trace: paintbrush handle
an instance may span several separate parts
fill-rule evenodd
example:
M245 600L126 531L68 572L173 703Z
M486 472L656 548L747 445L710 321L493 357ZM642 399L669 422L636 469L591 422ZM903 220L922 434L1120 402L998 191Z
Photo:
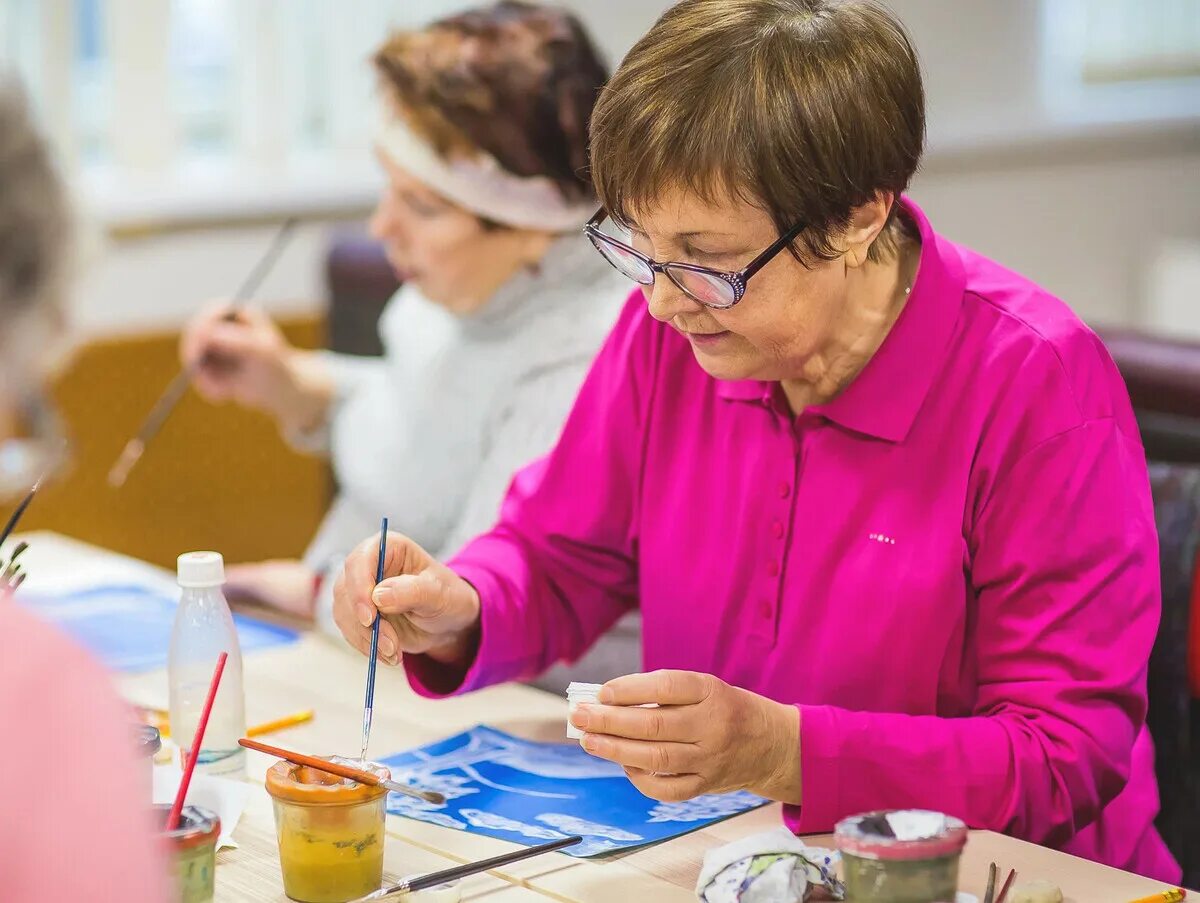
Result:
M581 843L584 838L576 835L475 862L411 878L404 879L396 885L383 889L360 899L367 900L377 899L401 892L416 892L463 879L470 876Z
M288 750L247 738L241 738L238 743L243 747L278 757L294 764L303 765L331 774L371 786L379 786L391 791L437 804L445 803L445 795L432 791L423 791L379 776L369 771Z
M164 391L147 416L133 441L139 441L145 446L160 430L171 412L186 393L199 367L197 362L179 371Z
M316 757L277 747L247 738L241 738L238 743L243 747L272 755L295 764L308 766L324 772L372 786L380 786L383 780L371 772Z
M150 441L155 437L186 392L199 366L198 361L179 372L159 398L133 438L127 442L120 456L109 472L108 483L115 488L122 486L133 467L138 463ZM256 291L286 245L297 222L296 217L291 217L282 224L268 249L258 261L236 292L225 319L234 320L237 316L237 308Z
M378 646L381 620L381 614L377 611L373 622L365 694L360 759L365 759L368 747L373 715L373 704L377 663ZM376 585L382 582L385 570L386 547L388 528L388 517L383 517L381 524L379 550L377 562Z
M228 656L228 652L222 651L218 657L206 699L188 752L186 764L174 802L167 819L166 828L169 832L177 828L195 767L200 755L207 726L219 687Z

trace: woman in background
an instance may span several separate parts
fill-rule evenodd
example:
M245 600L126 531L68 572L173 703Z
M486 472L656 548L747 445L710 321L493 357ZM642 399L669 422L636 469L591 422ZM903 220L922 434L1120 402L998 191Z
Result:
M105 671L80 648L19 603L7 588L0 587L0 724L5 740L0 746L0 893L6 903L86 899L106 903L149 903L167 900L166 866L151 826L149 802L134 759L133 714L119 700ZM43 463L28 459L28 441L15 442L11 430L22 409L38 399L57 333L61 333L65 251L69 230L66 203L42 142L32 126L22 93L14 84L0 82L0 324L0 504L14 503L29 486L19 474L37 474ZM31 778L30 765L50 780ZM10 472L12 462L28 465Z
M613 323L625 290L620 276L577 235L597 204L588 177L587 123L607 74L581 24L566 12L506 1L444 19L421 30L395 32L373 56L387 102L375 149L387 181L370 226L403 284L380 317L384 359L358 358L292 349L265 315L252 312L229 324L218 307L189 325L181 346L185 364L199 363L195 386L210 401L230 400L270 413L296 447L330 455L340 492L302 561L277 561L229 568L230 591L300 615L313 616L331 629L329 582L321 578L385 515L424 546L447 554L493 523L512 472L550 448L595 352ZM611 641L625 651L619 661L595 665L597 677L620 673L638 665L635 634Z

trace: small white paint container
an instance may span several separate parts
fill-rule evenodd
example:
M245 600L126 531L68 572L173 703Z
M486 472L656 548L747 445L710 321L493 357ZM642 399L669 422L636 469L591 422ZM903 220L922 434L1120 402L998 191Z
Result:
M566 729L566 738L579 740L583 738L584 732L573 726L569 719L580 703L594 704L598 701L597 697L602 685L591 683L571 682L567 688L568 718Z
M403 900L410 900L414 903L460 903L462 896L462 882L452 882L399 897Z

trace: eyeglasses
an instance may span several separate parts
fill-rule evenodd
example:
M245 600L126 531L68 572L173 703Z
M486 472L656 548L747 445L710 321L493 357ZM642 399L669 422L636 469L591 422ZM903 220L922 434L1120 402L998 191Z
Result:
M798 222L740 271L730 272L679 262L660 263L612 236L600 231L599 227L608 215L602 207L584 227L584 232L593 245L614 268L641 285L653 285L657 273L663 273L688 297L707 307L714 309L728 309L737 304L744 296L749 279L790 243L804 228L804 222Z
M32 395L19 405L15 415L17 436L5 439L0 438L0 505L22 497L39 478L56 475L65 468L70 450L63 425L54 408L38 395Z

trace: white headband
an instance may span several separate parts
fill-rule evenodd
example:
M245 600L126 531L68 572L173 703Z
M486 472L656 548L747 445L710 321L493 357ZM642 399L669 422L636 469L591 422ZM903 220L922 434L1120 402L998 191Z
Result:
M568 202L553 182L545 176L521 177L506 171L493 156L480 152L477 156L445 161L397 116L389 115L378 127L376 142L379 149L398 166L452 202L480 216L504 225L555 232L567 232L581 228L595 212L596 201Z

